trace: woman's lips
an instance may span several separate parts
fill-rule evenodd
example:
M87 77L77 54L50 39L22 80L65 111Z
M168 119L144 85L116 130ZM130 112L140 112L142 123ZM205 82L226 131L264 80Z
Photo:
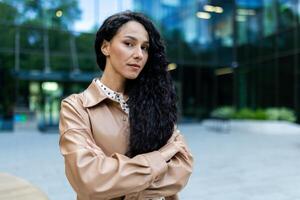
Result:
M135 69L140 69L142 67L140 65L136 64L127 64L130 66L134 68Z

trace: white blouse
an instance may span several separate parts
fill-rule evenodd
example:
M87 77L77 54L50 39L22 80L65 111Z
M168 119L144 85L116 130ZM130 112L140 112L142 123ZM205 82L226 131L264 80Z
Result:
M129 109L128 105L125 100L123 94L118 92L114 91L105 85L98 79L96 79L97 84L99 85L101 89L105 94L107 97L114 101L119 103L122 109L125 113L129 114Z

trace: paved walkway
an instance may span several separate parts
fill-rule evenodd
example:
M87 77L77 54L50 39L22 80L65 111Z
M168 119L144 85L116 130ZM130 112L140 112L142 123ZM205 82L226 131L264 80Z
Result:
M255 134L245 134L239 132L221 133L214 132L206 129L200 125L184 125L180 126L181 131L184 133L195 158L195 163L194 172L187 186L180 194L181 199L186 200L300 200L300 135L276 134L277 135L259 133ZM23 129L10 133L6 133L0 132L0 172L9 173L25 179L38 187L46 193L50 200L75 200L75 195L65 178L64 171L63 160L59 152L58 145L58 134L42 134L36 131L28 129Z
M12 176L14 175L4 173L0 173L0 199L3 200L48 200L48 198L46 194L25 180L18 177Z

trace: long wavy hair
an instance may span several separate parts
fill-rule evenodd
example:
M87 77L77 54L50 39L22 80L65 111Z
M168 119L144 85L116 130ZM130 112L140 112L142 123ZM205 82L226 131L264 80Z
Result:
M149 36L149 42L148 59L143 69L137 78L133 80L127 80L125 90L129 97L128 104L130 110L129 115L130 134L129 141L129 148L126 156L133 157L139 154L149 152L160 149L166 143L173 133L174 126L177 120L177 113L175 88L170 75L167 69L168 63L163 42L159 33L151 21L141 13L126 11L115 14L106 19L97 32L95 42L95 51L98 66L104 71L106 63L106 58L101 50L101 46L104 40L109 41L116 35L121 26L130 21L135 21L143 25Z

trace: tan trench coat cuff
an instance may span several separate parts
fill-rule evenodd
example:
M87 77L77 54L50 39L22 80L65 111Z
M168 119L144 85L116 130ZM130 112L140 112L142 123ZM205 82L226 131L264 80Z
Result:
M149 163L150 168L153 170L152 173L153 177L152 181L158 180L160 176L161 176L167 171L168 167L166 162L159 151L155 151L145 154L144 155L147 160Z

